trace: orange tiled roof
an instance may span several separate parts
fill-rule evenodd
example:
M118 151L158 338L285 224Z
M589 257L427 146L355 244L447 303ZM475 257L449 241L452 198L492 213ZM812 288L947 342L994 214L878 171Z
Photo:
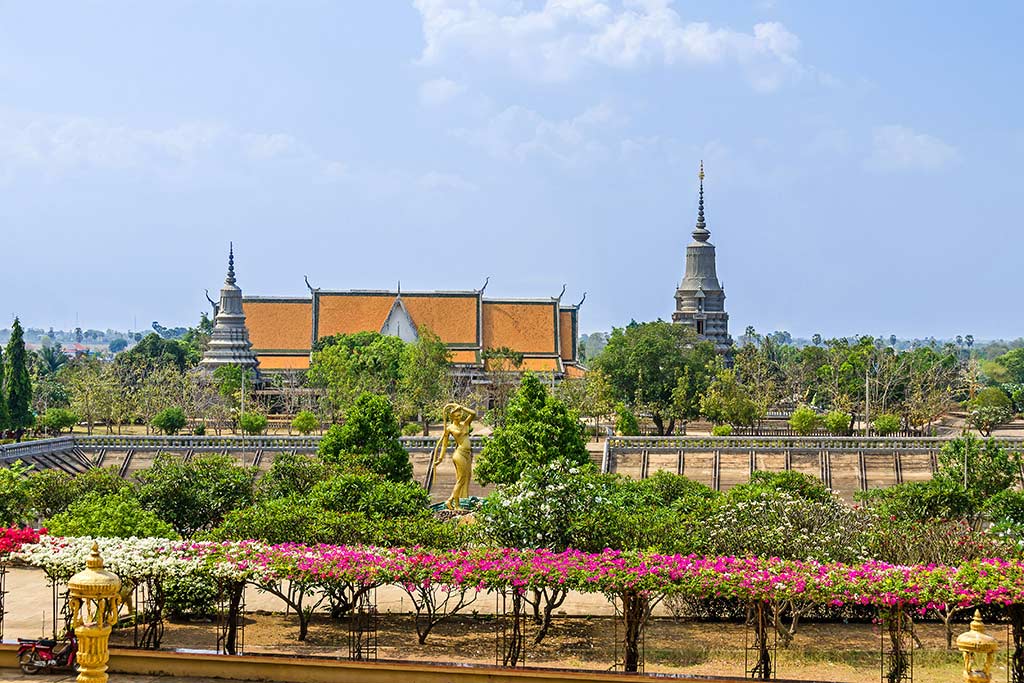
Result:
M317 338L321 338L338 334L351 334L359 332L380 330L394 301L395 295L386 293L364 293L352 294L318 293L318 304Z
M458 364L473 364L478 363L477 352L473 350L453 350L450 355L450 362Z
M526 357L520 367L515 371L553 372L561 372L562 368L558 358L544 357ZM490 360L485 363L485 369L489 370L493 369L493 364Z
M541 353L558 354L555 331L556 301L527 302L517 301L484 301L483 303L483 340L485 349L508 347L520 353Z
M243 308L251 342L255 350L305 350L310 349L312 312L312 305L310 300L243 300Z
M586 376L587 372L586 370L578 366L572 365L565 365L565 371L566 377L573 378L581 378Z
M273 355L259 354L258 358L261 370L288 370L299 369L304 370L308 368L309 364L309 355Z
M570 362L574 362L576 358L575 318L575 309L561 309L559 314L560 316L560 354L563 361Z
M402 298L409 313L417 327L427 327L441 338L446 344L460 344L477 345L478 299L476 294L446 294L403 294Z

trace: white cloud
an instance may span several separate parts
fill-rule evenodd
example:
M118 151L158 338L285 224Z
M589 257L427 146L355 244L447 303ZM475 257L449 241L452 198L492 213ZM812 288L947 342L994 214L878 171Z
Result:
M474 192L479 189L477 185L456 174L431 171L424 174L417 179L417 184L422 188L429 191L451 191Z
M957 148L933 136L918 132L908 127L897 125L886 125L874 128L873 133L872 151L864 163L867 168L877 171L893 171L912 170L935 171L956 163L959 157Z
M419 100L424 106L433 107L441 106L447 103L462 93L466 90L465 85L446 78L439 78L422 83L419 89Z
M159 173L172 173L198 165L214 168L241 167L285 161L296 161L314 168L339 163L328 159L322 159L308 146L287 133L239 132L222 125L188 122L161 128L131 126L98 119L80 117L30 115L15 111L0 111L0 174L7 176L15 169L34 169L53 175L84 169L115 171L137 170Z
M523 162L532 157L546 157L571 166L580 164L586 161L606 157L608 153L607 146L598 138L597 131L618 121L615 114L608 105L601 104L586 110L576 117L560 120L550 120L533 110L518 106L509 107L492 117L481 127L473 129L459 129L451 131L454 136L484 150L498 159Z
M743 69L755 90L774 90L786 80L805 72L796 57L801 41L778 22L758 23L748 32L712 26L705 22L685 22L667 0L625 0L619 5L599 0L547 0L539 9L526 9L524 3L498 0L465 3L459 0L414 0L421 15L425 43L420 62L435 65L446 61L487 60L506 63L525 77L553 81L565 80L591 64L626 69L654 65L735 63Z

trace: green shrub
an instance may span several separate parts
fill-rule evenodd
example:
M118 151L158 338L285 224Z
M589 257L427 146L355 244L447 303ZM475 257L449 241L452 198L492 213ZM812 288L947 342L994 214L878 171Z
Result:
M89 494L70 505L67 510L52 517L46 524L51 534L58 536L90 536L115 538L146 537L175 538L176 534L172 526L159 518L156 514L143 508L140 502L130 490L126 489L109 497L95 493Z
M168 435L173 435L186 426L186 419L183 410L178 407L171 407L160 411L152 418L151 425L156 429Z
M733 427L727 423L722 425L717 425L713 426L711 432L712 436L730 436L733 431Z
M843 411L837 410L833 410L826 414L822 420L826 430L831 434L836 435L845 435L850 433L851 429L851 415Z
M268 420L266 416L262 414L254 412L244 412L239 417L239 425L244 433L248 435L258 435L262 434L266 431L268 424Z
M820 424L820 419L817 413L811 408L805 405L800 405L792 414L789 420L790 428L799 435L804 436L813 434Z
M391 403L386 396L363 393L347 412L345 423L341 425L333 425L326 433L320 443L318 453L325 462L342 465L347 468L365 470L379 474L394 481L410 481L412 477L412 466L408 453L399 441L400 427Z
M291 425L292 429L303 435L307 435L320 428L320 421L312 411L304 410L298 413L292 421Z
M898 432L901 426L901 421L899 416L894 414L883 414L876 417L873 423L873 426L876 433L882 436L886 436Z
M410 422L405 424L402 428L402 436L419 436L422 432L422 425L414 422Z
M173 619L183 619L213 616L217 611L218 588L215 578L193 570L185 574L178 572L171 572L161 581L165 600L164 608L168 616Z
M1011 420L1013 416L1013 403L1009 395L999 387L985 387L974 398L968 401L966 405L968 412L967 420L968 424L986 436L990 435L993 429Z
M615 431L618 436L640 436L639 424L635 416L622 402L615 406L616 416Z
M39 428L47 433L58 434L65 429L72 430L75 425L79 422L79 415L75 412L71 410L62 408L48 408L45 414L41 416L38 422Z
M197 436L204 436L206 433L206 422L198 422L193 430L193 434Z

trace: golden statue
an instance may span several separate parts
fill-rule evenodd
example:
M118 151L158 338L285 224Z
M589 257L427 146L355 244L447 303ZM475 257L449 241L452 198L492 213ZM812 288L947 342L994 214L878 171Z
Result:
M471 424L476 415L474 410L455 403L447 403L443 409L444 430L433 451L431 473L442 461L447 452L449 436L454 439L456 447L452 457L456 472L456 480L452 493L445 503L445 507L452 510L457 509L462 498L469 496L469 485L472 473L472 454L470 438ZM432 482L432 475L428 478Z

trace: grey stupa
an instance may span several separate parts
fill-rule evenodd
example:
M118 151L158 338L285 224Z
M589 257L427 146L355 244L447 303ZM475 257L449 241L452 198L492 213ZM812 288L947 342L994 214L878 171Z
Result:
M676 309L671 318L674 322L692 327L700 339L711 341L719 353L730 354L734 342L728 332L728 314L725 310L725 293L717 277L715 246L709 242L710 233L705 224L703 188L704 172L702 161L699 175L700 183L698 213L696 227L692 233L693 241L686 247L685 274L675 294Z
M254 368L258 374L258 360L252 349L242 304L242 291L236 284L232 243L229 249L229 262L226 280L221 290L219 303L216 307L213 330L206 350L200 363L203 369L211 372L218 367L226 365L238 365L244 368Z

